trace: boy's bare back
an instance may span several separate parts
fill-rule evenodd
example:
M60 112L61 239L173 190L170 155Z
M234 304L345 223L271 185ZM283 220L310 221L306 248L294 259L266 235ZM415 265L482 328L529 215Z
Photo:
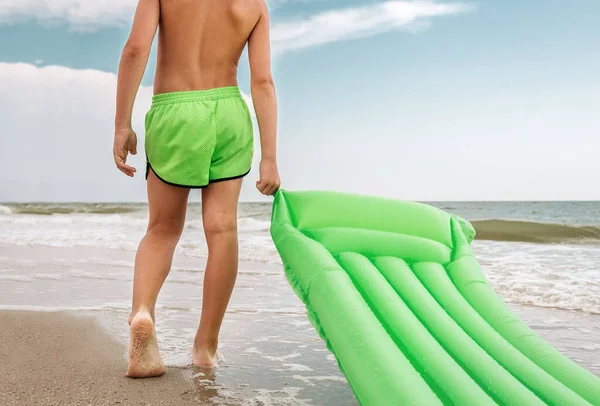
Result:
M161 93L190 90L199 90L225 86L237 85L237 67L244 48L263 14L265 5L264 0L160 0L160 13L157 67L155 81L155 93Z

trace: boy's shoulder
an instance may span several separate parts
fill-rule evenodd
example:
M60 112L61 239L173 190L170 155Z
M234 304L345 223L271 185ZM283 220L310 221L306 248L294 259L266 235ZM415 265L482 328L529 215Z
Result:
M248 11L259 12L268 11L268 5L267 0L229 0L231 5L235 8L242 9Z

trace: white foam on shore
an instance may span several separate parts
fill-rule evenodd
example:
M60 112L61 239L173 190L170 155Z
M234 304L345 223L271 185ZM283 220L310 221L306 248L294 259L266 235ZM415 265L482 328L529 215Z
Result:
M66 275L53 273L45 273L23 274L13 269L2 269L0 272L0 281L15 282L32 282L37 280L54 281L66 280Z
M300 391L304 388L290 387L285 387L279 390L259 389L252 390L253 394L241 399L234 395L222 390L218 392L220 396L212 399L212 404L221 405L242 404L245 406L303 406L314 405L311 401L298 398Z
M475 254L481 264L486 276L502 299L508 302L543 307L583 311L600 315L600 258L598 246L555 244L537 244L481 241L474 242ZM37 215L21 214L0 215L0 244L21 246L108 248L126 252L132 256L145 232L146 218L138 213L116 214L76 214ZM280 257L268 232L269 222L242 216L239 220L240 231L239 244L240 261L256 264L240 271L240 275L259 279L282 274ZM177 255L184 258L183 263L197 264L189 267L174 267L173 283L197 285L201 282L197 277L186 277L185 272L202 273L204 262L196 259L207 257L208 252L202 229L202 221L194 218L189 223L192 228L186 229L177 250ZM74 275L80 277L103 279L101 275L129 280L130 274L122 276L113 271L107 276L99 266L133 268L133 262L107 258L102 253L74 260L86 271ZM25 264L34 272L44 271L34 259L24 258L11 259L5 256L0 259L17 272L1 278L8 281L24 281L41 277L22 272ZM268 313L270 309L238 309L239 312ZM88 270L86 264L93 264L93 270ZM281 313L281 308L272 312Z
M239 307L237 308L233 308L228 312L235 313L262 314L290 315L300 316L304 316L307 312L302 308L281 308L277 309L269 308L256 308L258 307L244 308Z
M33 305L18 305L0 304L0 310L21 311L48 312L102 312L107 310L112 312L117 311L129 312L131 309L131 304L129 300L121 302L105 302L99 305L87 306L63 306ZM178 312L187 312L194 311L198 313L200 309L195 309L157 304L156 309L165 311Z
M308 376L298 375L294 375L290 378L301 381L306 384L310 386L315 386L316 384L312 381L316 381L320 382L324 381L339 382L347 382L344 378L336 376Z
M0 310L7 311L17 311L40 312L47 312L51 313L58 312L73 312L100 311L108 309L121 310L129 309L127 305L112 305L108 304L101 306L57 306L35 305L0 305Z
M31 282L35 280L34 276L32 275L23 275L17 274L15 271L15 274L6 274L0 275L0 281L11 282ZM11 270L4 270L1 272L9 272L13 270Z
M277 362L283 362L287 360L296 358L301 356L303 354L297 353L294 353L279 357L269 356L264 356L265 359Z
M130 281L133 279L133 275L129 275L119 276L103 274L95 272L78 269L70 269L70 277L73 277L87 279L97 279L101 280L122 281Z
M270 222L257 220L253 218L239 218L238 221L238 227L241 232L264 231L269 231L271 224Z
M600 315L600 261L599 248L594 246L548 245L499 242L490 243L475 243L477 257L487 278L498 295L506 302L532 306L568 310L577 310Z
M125 214L100 214L78 213L72 213L70 214L54 214L48 215L26 214L22 214L7 216L1 219L1 223L21 225L68 225L75 224L79 226L94 225L121 225L141 227L145 229L148 223L147 217L141 217L137 215ZM238 219L238 232L265 232L269 231L271 223L268 221L263 221L248 217L243 217ZM202 220L195 220L187 220L186 228L193 230L203 230ZM13 214L13 211L8 207L0 205L0 215L6 215Z
M95 247L116 249L135 252L147 226L147 219L134 214L77 214L64 214L42 215L22 214L6 216L0 216L0 244L6 244L22 246L74 247ZM238 221L239 225L240 243L239 254L242 261L264 262L280 264L281 260L268 232L270 222L241 217ZM186 256L207 258L208 252L202 228L202 221L193 219L189 221L177 249L178 253Z
M282 372L311 372L314 370L313 369L306 365L302 364L288 363L283 363L285 364L282 364L281 368L276 368L272 369L273 371Z

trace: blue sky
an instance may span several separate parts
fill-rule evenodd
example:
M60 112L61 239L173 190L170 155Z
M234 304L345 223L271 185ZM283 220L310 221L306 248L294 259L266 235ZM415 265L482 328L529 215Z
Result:
M274 71L280 107L279 158L284 188L340 190L417 200L600 200L597 176L600 171L600 48L600 1L586 0L570 3L558 0L484 0L476 2L411 2L399 1L283 0L270 2L273 23ZM44 0L6 0L0 4L0 185L0 201L144 201L143 153L131 160L140 170L134 181L117 174L111 160L114 81L120 50L126 38L135 1L106 1ZM140 93L135 128L143 146L142 118L150 97L155 62L152 58ZM246 180L242 197L247 201L261 198L254 188L256 169ZM249 93L247 58L242 59L239 75L240 88Z

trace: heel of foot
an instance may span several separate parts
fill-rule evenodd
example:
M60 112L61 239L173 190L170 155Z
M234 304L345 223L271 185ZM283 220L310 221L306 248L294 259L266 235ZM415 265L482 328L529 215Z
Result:
M146 348L149 341L153 339L154 335L154 326L151 318L147 318L135 318L133 319L130 327L132 340L131 343L133 347L132 350L135 349L137 350Z
M214 352L201 349L194 349L192 357L192 364L197 367L204 368L217 368L222 360L221 353L218 351Z
M158 345L156 340L153 321L149 315L138 315L131 321L130 334L129 364L127 376L136 378L151 377L155 377L164 374L165 370L159 352Z

